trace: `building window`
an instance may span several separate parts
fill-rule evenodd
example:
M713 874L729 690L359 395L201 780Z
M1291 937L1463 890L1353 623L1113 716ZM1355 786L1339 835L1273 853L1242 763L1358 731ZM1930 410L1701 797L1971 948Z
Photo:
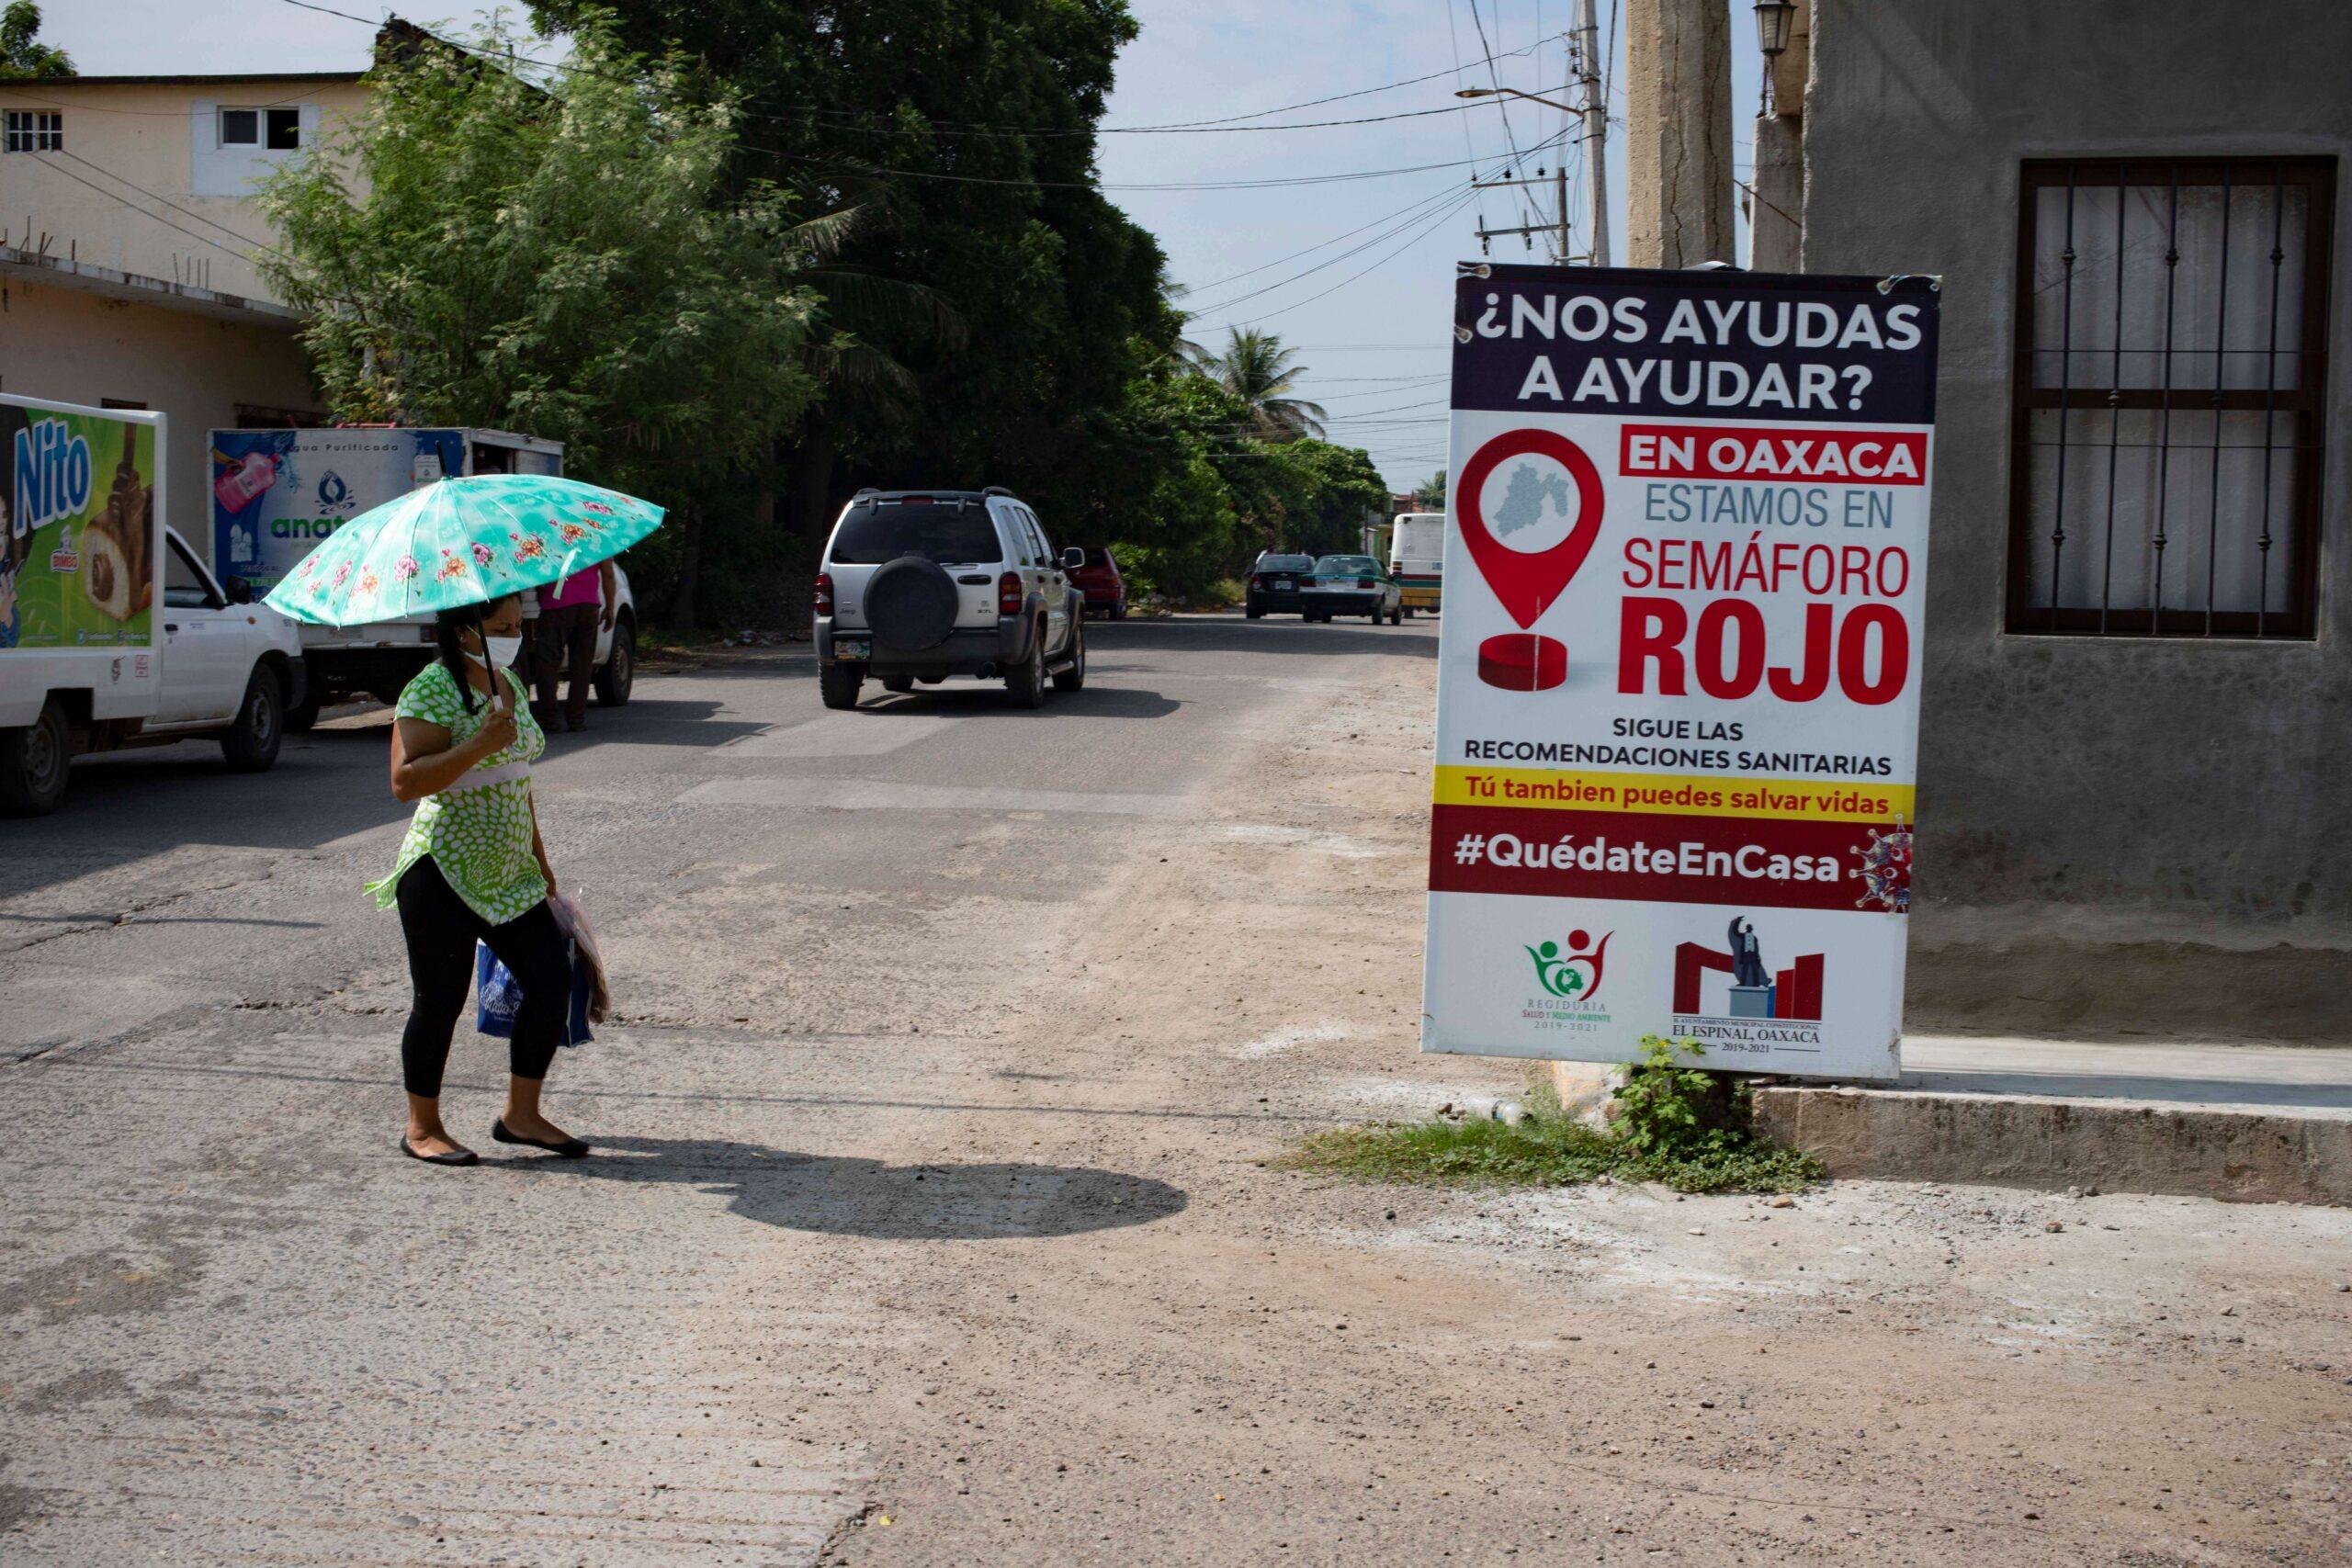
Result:
M258 147L272 151L293 151L300 147L300 110L296 107L278 108L225 107L219 111L219 143L224 147Z
M2007 628L2018 633L2311 638L2314 626L2327 310L2335 169L2332 158L2030 161L2022 168L2013 400Z
M0 147L9 153L62 151L62 112L11 110L5 111L5 127L0 129Z

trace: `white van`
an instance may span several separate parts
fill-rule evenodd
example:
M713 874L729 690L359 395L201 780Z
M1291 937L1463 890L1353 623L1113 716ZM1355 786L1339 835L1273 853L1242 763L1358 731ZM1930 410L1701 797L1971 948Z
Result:
M1389 571L1400 588L1404 613L1408 616L1418 609L1438 614L1442 605L1442 573L1447 516L1446 513L1400 513L1394 520L1390 544Z

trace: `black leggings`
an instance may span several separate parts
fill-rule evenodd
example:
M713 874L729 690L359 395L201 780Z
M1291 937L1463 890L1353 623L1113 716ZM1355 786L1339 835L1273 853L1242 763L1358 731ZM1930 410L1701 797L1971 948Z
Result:
M513 921L492 927L453 891L429 855L413 863L398 885L396 899L408 950L413 991L412 1011L402 1034L401 1054L406 1091L420 1098L437 1099L455 1027L465 1009L474 974L476 940L486 943L514 977L522 991L511 1041L510 1066L514 1077L533 1080L544 1077L558 1044L571 1002L571 978L567 939L545 900Z

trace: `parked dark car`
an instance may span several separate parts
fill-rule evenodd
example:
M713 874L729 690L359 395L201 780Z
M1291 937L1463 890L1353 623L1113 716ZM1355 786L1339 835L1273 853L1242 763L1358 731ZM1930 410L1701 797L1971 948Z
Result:
M1119 620L1125 617L1128 609L1126 588L1114 555L1104 547L1085 547L1080 549L1084 562L1069 572L1069 581L1083 593L1085 613Z
M1261 553L1253 567L1246 590L1245 609L1248 618L1260 618L1270 613L1301 613L1305 608L1302 593L1316 570L1316 558L1304 554Z

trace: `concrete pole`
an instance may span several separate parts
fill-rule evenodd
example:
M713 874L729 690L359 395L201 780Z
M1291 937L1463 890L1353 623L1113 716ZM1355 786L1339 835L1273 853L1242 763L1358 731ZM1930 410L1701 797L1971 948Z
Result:
M1735 262L1727 0L1627 0L1629 260L1635 266L1685 268L1710 260Z
M1751 270L1762 272L1795 272L1803 270L1802 257L1804 186L1802 119L1794 115L1759 116L1755 122L1753 194L1750 211Z
M1588 195L1588 248L1589 264L1597 267L1611 265L1611 228L1606 154L1607 107L1603 95L1600 36L1597 22L1597 0L1579 0L1577 31L1582 123L1582 151Z

